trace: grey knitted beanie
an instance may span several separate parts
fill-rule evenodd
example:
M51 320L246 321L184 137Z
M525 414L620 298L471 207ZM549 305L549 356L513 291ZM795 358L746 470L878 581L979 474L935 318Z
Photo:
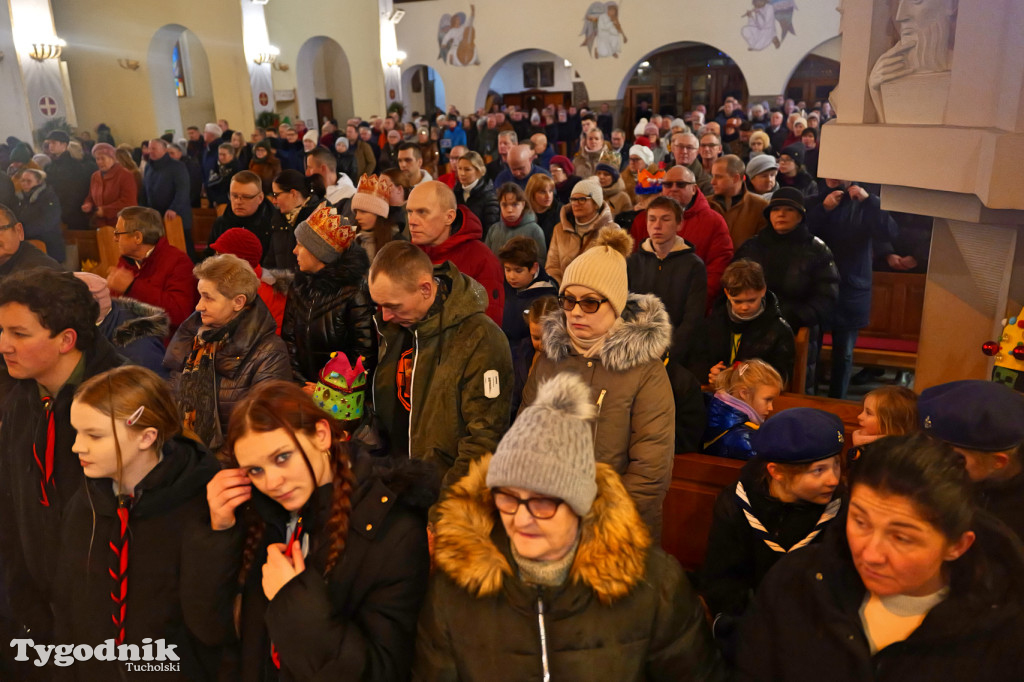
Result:
M564 371L539 386L536 401L522 412L500 442L488 469L486 484L490 488L513 487L564 500L580 518L588 513L597 493L595 460L591 421L597 413L589 388L578 375Z

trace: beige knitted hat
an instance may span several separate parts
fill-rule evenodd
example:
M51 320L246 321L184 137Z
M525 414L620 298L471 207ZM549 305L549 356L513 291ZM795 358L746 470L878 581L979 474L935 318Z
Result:
M629 295L626 259L632 250L633 240L629 233L615 225L610 225L602 228L587 250L572 261L567 267L563 276L560 293L564 293L568 286L584 286L607 298L617 316L621 315Z

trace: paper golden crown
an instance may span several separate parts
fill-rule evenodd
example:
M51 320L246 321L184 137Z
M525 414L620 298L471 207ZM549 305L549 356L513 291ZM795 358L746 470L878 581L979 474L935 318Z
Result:
M392 185L391 180L386 176L368 175L364 175L360 178L357 190L358 193L370 194L381 198L386 201L389 197Z

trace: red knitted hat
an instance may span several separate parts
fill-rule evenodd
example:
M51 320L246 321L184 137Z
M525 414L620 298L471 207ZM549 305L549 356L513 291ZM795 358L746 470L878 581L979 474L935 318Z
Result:
M254 270L259 267L262 257L262 246L258 237L250 231L241 227L229 228L209 246L219 254L232 254L249 263Z

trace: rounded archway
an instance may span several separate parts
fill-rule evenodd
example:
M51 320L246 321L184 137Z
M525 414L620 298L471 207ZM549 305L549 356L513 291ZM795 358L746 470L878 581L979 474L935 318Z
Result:
M354 116L354 109L351 70L348 58L339 43L327 36L315 36L305 41L298 51L296 70L296 95L299 116L309 128L318 129L325 119L345 120Z
M704 105L710 113L729 95L745 102L748 94L746 80L741 70L729 55L715 47L707 44L688 41L670 44L652 51L636 62L624 78L619 90L619 97L623 102L623 116L629 127L648 110L666 115L679 116L699 105Z
M497 61L490 67L479 85L475 100L475 109L487 109L491 104L499 102L527 110L544 108L549 105L569 107L574 102L582 103L588 100L585 83L579 77L570 61L549 51L537 49L526 49L510 53Z
M402 73L402 94L404 103L406 107L406 119L415 111L425 115L436 110L446 111L446 93L443 81L439 73L432 67L421 64L417 64L404 69Z
M150 43L147 60L157 131L173 131L175 138L184 137L184 126L195 125L201 128L206 123L216 120L209 64L206 52L197 36L183 25L171 24L162 27L154 35Z
M809 109L816 102L826 101L838 83L840 70L839 54L841 45L841 37L837 36L822 43L809 52L799 63L790 76L785 89L785 96L797 102L804 101Z

